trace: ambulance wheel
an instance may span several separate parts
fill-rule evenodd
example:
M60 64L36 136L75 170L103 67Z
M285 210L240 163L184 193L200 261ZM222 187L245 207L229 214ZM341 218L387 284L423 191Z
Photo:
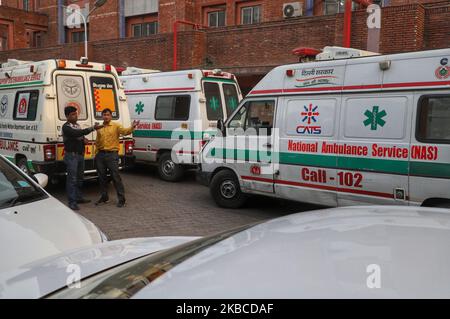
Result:
M179 181L183 175L184 174L184 170L182 166L174 162L171 157L171 153L170 152L166 152L161 155L158 161L158 169L159 177L163 180L173 182Z
M217 205L221 207L228 208L238 208L243 206L247 198L247 196L241 191L240 187L239 182L235 175L232 171L226 170L222 170L215 175L212 179L210 186L210 192Z
M17 160L16 164L19 169L25 173L25 174L30 175L31 172L30 171L28 167L27 160L25 157L21 157Z

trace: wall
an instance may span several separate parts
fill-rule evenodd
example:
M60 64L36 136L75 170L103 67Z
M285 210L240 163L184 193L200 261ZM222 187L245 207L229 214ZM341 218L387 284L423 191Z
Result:
M342 45L343 14L334 16L305 17L275 22L269 22L253 26L235 26L218 29L209 29L205 31L185 31L179 33L178 55L179 59L178 69L201 67L226 69L241 74L263 74L276 65L297 62L297 57L290 52L298 46L321 48L327 45ZM448 7L425 9L421 4L383 8L383 13L380 49L382 53L391 53L450 47L450 11ZM89 59L119 66L133 66L156 69L167 70L172 69L173 43L173 34L166 33L139 39L131 39L100 41L91 41L89 47ZM77 59L83 54L82 43L36 50L14 50L0 53L0 61L5 61L8 57L21 59L72 58ZM367 31L365 24L367 14L362 10L353 13L352 47L366 49Z
M10 44L14 48L28 48L28 38L26 32L30 27L47 29L46 28L49 22L48 17L45 15L28 12L10 7L0 6L0 18L4 23L8 23L12 29L10 33ZM46 37L42 38L45 42Z

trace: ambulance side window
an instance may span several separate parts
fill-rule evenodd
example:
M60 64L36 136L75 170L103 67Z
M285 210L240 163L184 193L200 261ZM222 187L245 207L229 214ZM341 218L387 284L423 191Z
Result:
M240 109L230 121L228 125L229 129L234 129L234 133L237 135L244 134L244 130L246 135L271 135L271 133L273 126L274 111L275 101L259 101L249 101Z
M271 135L271 131L273 126L274 110L275 101L251 101L249 107L246 123L246 130L247 134L252 134L252 128L259 135Z
M229 122L227 127L233 130L233 132L237 130L242 130L241 134L243 134L245 127L245 123L247 112L247 110L249 103L248 101L244 106L243 105Z
M211 82L204 82L204 88L206 100L207 118L211 121L215 121L219 119L219 118L224 119L222 105L222 101L219 84Z
M446 143L450 143L450 95L437 95L433 96L423 96L419 99L417 117L416 136L417 140L423 142Z
M175 120L184 121L189 119L190 103L190 98L189 94L184 96L158 96L157 98L155 112L155 120Z
M38 90L34 90L30 91L20 91L16 93L13 115L13 119L16 120L32 121L36 120L36 116L38 104L39 92Z

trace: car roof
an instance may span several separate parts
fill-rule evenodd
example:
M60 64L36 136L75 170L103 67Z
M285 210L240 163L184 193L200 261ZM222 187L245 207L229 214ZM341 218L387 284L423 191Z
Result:
M259 224L234 235L202 251L173 268L137 293L134 298L417 298L450 297L450 211L446 209L392 206L373 206L365 207L337 208L290 215Z

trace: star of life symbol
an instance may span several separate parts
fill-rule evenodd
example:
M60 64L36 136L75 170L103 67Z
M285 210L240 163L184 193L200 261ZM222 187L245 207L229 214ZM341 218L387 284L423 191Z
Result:
M308 108L305 104L304 109L305 111L300 113L302 117L303 115L302 122L305 122L307 119L307 124L310 125L311 123L311 121L317 122L316 116L319 116L319 112L317 112L318 106L313 107L313 104L309 104L309 106Z
M218 109L219 105L219 101L216 97L212 97L210 100L210 106L213 111L216 111Z
M140 100L138 104L136 104L135 112L139 115L144 111L144 105Z
M370 129L373 130L377 130L379 124L382 128L385 124L387 122L382 119L387 115L387 114L385 110L383 110L379 112L379 106L373 106L372 111L368 110L366 110L364 114L367 118L363 123L365 127L366 126L370 125Z

